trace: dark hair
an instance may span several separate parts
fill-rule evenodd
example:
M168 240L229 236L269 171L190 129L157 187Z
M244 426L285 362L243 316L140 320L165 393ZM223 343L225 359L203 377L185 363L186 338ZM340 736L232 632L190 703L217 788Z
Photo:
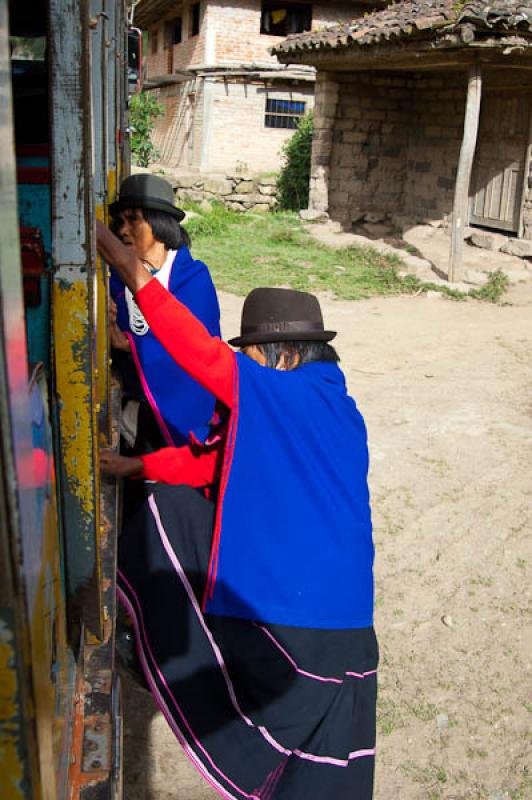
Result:
M288 370L296 368L312 362L321 361L338 363L340 359L335 349L330 344L320 341L289 341L281 342L263 343L256 345L266 358L266 366L272 368L276 368L282 355L285 354L286 364ZM296 355L299 355L299 361L297 365L294 364Z
M172 215L164 211L142 208L140 208L144 220L150 225L154 238L165 245L168 250L177 250L183 246L190 248L191 242L189 234ZM116 234L119 229L118 219L114 217L111 224L111 230Z
M163 243L168 249L177 250L183 246L190 247L191 241L187 232L174 217L163 211L148 209L141 209L145 221L151 226L153 235L155 239Z

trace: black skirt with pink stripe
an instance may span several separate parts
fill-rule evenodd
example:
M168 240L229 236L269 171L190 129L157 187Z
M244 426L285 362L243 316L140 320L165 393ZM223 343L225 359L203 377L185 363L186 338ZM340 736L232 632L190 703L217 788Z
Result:
M323 800L333 796L338 800L369 800L373 793L378 650L373 628L345 630L305 629L205 615L199 609L208 567L214 513L212 505L189 487L156 486L146 505L131 518L120 538L118 583L120 596L134 624L140 660L149 686L166 719L192 762L222 797L259 800Z

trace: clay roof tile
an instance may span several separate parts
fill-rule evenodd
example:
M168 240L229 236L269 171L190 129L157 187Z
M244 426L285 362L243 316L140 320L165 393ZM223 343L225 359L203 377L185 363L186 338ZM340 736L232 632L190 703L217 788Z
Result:
M272 53L281 56L300 50L375 44L379 41L411 37L419 34L436 36L452 27L466 23L480 29L501 29L505 31L526 31L532 34L532 2L528 0L473 0L466 2L459 0L401 0L382 9L365 14L347 23L320 30L289 36L272 49Z

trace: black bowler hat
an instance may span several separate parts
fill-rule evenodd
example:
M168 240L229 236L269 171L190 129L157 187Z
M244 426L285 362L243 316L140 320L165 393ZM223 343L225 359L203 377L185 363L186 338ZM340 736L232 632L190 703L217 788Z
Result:
M121 185L118 199L110 205L109 209L112 216L127 208L151 209L168 213L180 222L184 219L185 213L175 206L173 189L169 183L160 177L149 174L139 174L130 176L123 181Z
M278 288L256 288L248 295L243 305L241 324L241 336L229 340L229 344L238 347L254 344L285 341L329 341L336 336L336 332L324 330L323 318L318 300L314 295L300 291Z

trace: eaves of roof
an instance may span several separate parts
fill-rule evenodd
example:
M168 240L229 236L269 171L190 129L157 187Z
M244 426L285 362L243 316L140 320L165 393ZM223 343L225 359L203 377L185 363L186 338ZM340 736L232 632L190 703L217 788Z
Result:
M178 0L140 0L135 9L134 24L141 28L146 28L155 24L175 7L182 4ZM375 7L384 5L387 0L351 0L353 6L360 11L369 6ZM176 14L180 9L176 8Z
M402 2L394 3L379 11L375 11L345 24L341 24L317 31L289 36L270 51L282 61L316 51L350 48L380 44L388 42L413 39L437 40L453 29L464 25L479 31L485 31L532 35L532 2L528 0L473 0L467 3L460 0L402 0Z
M134 21L135 26L145 29L156 23L175 7L178 13L179 0L141 0L135 8Z

